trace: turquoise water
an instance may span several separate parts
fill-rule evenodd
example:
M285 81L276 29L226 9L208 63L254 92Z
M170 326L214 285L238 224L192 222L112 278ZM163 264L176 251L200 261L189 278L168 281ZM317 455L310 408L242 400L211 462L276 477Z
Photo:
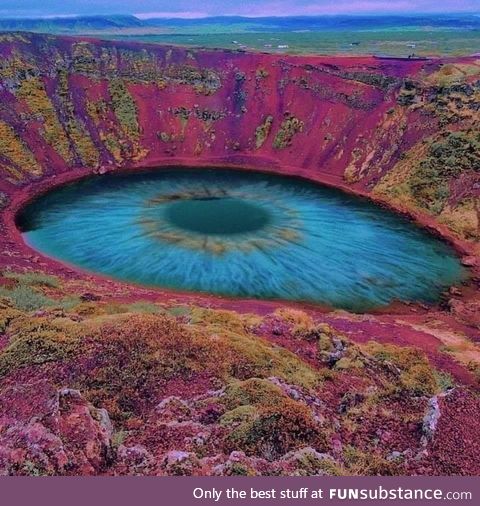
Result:
M104 175L63 187L41 197L23 210L17 222L30 246L48 255L91 271L146 285L205 292L238 297L311 301L356 311L362 311L386 305L394 300L432 302L439 299L442 291L465 278L466 274L450 247L407 221L366 201L334 190L296 179L241 171L170 169L153 172L124 175Z

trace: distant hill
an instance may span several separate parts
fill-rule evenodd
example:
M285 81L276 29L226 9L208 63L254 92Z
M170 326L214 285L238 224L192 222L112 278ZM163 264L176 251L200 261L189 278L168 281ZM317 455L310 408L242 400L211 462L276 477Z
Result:
M84 31L103 31L142 27L143 22L134 16L123 15L107 16L101 16L60 17L56 18L8 19L0 19L0 31L25 31L55 33L80 33Z
M459 14L429 15L424 15L351 16L346 15L330 16L300 16L278 17L266 17L252 18L237 16L212 17L193 19L167 19L161 18L144 20L145 25L154 26L190 28L194 34L197 30L210 26L219 25L242 27L247 31L266 31L270 32L279 31L283 32L296 31L355 30L376 30L398 28L408 29L421 27L461 29L480 29L480 16L472 14Z
M212 17L194 19L162 18L142 20L132 15L118 15L104 16L100 15L69 17L26 19L0 19L0 31L26 31L50 33L66 33L77 34L95 32L111 33L134 30L138 33L156 33L159 29L171 33L194 34L219 33L304 32L386 30L413 30L418 29L480 31L480 16L472 14L446 14L444 15L346 16L308 16L251 18L236 16Z

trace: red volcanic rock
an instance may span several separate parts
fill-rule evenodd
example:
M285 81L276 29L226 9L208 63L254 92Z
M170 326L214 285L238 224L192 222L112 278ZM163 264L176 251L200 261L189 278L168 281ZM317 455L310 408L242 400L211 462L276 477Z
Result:
M480 475L480 461L478 457L480 450L480 426L478 422L478 415L480 407L480 400L477 394L463 389L458 389L439 400L439 414L435 430L432 435L431 443L426 447L426 459L420 461L422 466L426 466L427 473L443 475L459 474L466 475Z
M480 329L480 302L476 301L465 302L461 300L454 299L450 299L448 303L450 310L455 317L469 325L476 327Z
M39 422L31 421L24 425L20 423L14 423L3 419L0 425L1 434L0 441L0 474L51 474L64 473L68 468L69 458L60 438Z
M116 470L117 474L126 475L147 475L152 473L156 466L156 460L144 446L136 444L138 445L126 446L120 445L117 451L116 460Z
M9 418L7 412L0 419L0 474L69 474L86 475L97 474L103 470L112 457L111 438L113 431L107 412L103 409L97 409L83 399L79 391L67 389L56 392L50 392L50 398L43 398L43 411L38 411L35 416L30 416L28 410L23 411L24 419L17 413L16 419Z
M160 466L162 470L164 470L167 475L191 475L200 474L201 465L199 460L195 453L175 450L170 450L165 456Z
M103 468L111 458L112 454L111 445L111 438L114 431L106 409L97 409L83 399L79 391L64 389L58 392L58 411L53 415L57 424L57 429L65 445L74 455L81 468L89 474L97 472Z
M91 161L90 172L103 173L108 165L153 166L162 158L179 158L214 159L249 165L243 157L255 155L254 164L264 168L273 168L281 162L315 174L320 171L340 179L351 160L351 153L356 149L355 166L363 171L382 159L383 171L399 156L392 149L392 143L410 143L421 131L417 122L423 123L418 114L411 117L411 130L404 133L390 122L379 138L378 126L388 120L386 112L396 103L396 94L404 79L413 77L430 66L429 62L403 61L390 62L369 57L324 57L234 53L227 51L203 51L143 44L46 37L39 35L27 35L28 39L4 43L0 47L10 69L14 56L20 59L43 84L49 100L60 110L57 139L45 139L36 121L22 123L22 118L1 113L0 117L21 134L45 175L58 174ZM5 87L1 97L25 116L47 99L37 92L37 102L30 101L22 76L14 72L4 80L15 84ZM75 138L73 154L61 137L72 129L64 125L62 116L72 104L84 126L77 127L89 140L82 145ZM301 121L303 129L279 146L273 141L286 116ZM133 103L138 114L135 119L118 116L115 107L116 94L125 102ZM364 140L370 136L378 142L378 150L372 157ZM63 82L55 62L62 62L69 74L67 83ZM257 128L264 124L269 117L270 129L260 137ZM112 149L112 136L116 137L117 150ZM118 84L119 75L126 84ZM23 84L26 90L17 91ZM115 89L109 81L116 81Z

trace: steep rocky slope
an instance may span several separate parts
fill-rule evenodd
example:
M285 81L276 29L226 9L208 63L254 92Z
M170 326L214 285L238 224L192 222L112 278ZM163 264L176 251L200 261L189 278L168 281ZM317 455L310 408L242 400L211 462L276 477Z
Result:
M23 34L0 35L0 267L0 472L8 474L453 474L478 474L480 329L478 283L480 63L474 57L453 61L386 60L370 58L294 57L162 47ZM452 288L437 307L393 306L382 314L358 315L263 301L239 301L136 287L83 273L37 254L24 244L13 220L20 206L39 191L91 173L173 165L234 166L303 176L370 197L409 215L454 243L473 273L470 284Z
M397 108L399 117L392 121L390 109L395 106L397 93L406 77L416 75L425 66L418 62L381 61L370 58L285 58L218 51L199 51L151 46L144 48L124 43L110 43L20 35L3 44L2 80L3 84L2 137L19 136L22 142L13 144L3 163L4 174L14 183L79 167L126 166L149 165L164 157L216 157L233 161L247 155L263 158L265 165L281 163L340 178L346 173L352 179L380 162L385 172L395 162L399 144L418 139L425 127L417 118L406 121L409 110ZM377 149L373 157L368 143Z

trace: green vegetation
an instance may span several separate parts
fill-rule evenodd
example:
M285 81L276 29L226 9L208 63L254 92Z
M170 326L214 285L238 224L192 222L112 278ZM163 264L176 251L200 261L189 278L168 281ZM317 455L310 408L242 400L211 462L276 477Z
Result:
M70 143L65 130L59 118L55 107L47 93L44 82L38 77L34 77L22 80L16 94L18 98L24 100L32 114L43 122L42 134L46 142L69 164L73 161L73 154L71 150Z
M61 323L54 323L44 318L33 320L22 319L18 324L13 323L9 329L12 337L10 342L0 355L0 377L4 376L14 369L42 365L46 363L63 361L74 353L75 348L78 343L75 335L70 325Z
M445 387L444 377L438 376L423 353L419 349L408 347L401 347L371 342L365 347L365 351L369 354L373 356L374 359L392 370L398 378L392 385L394 391L401 392L412 395L423 395L430 396L436 394Z
M345 447L343 453L345 466L348 472L348 474L360 476L388 476L398 474L396 462L387 460L381 456L370 451L363 451L360 449L350 445Z
M0 287L0 296L9 299L15 308L22 311L34 311L49 308L57 308L67 310L71 309L79 304L80 300L78 296L66 295L58 299L54 299L44 294L42 289L46 288L55 289L60 289L60 283L57 277L38 272L31 272L17 273L5 270L2 274L5 279L9 279L13 282L11 287Z
M139 313L158 314L163 312L162 308L154 304L147 301L141 301L141 300L127 305L127 312Z
M16 308L25 311L32 311L55 305L55 301L47 297L40 292L27 285L19 285L10 290L4 288L0 288L0 297L8 297Z
M22 171L36 175L43 173L33 154L27 146L17 135L11 126L0 120L0 151L6 159L10 161L13 165L4 165L13 180L17 181L23 179Z
M65 129L74 146L77 153L83 165L87 167L97 167L99 162L99 154L84 124L76 114L74 105L69 91L68 74L66 70L62 69L58 71L58 95L62 101L63 107L66 113L65 125Z
M449 196L449 183L452 178L456 178L465 171L472 171L480 173L480 133L453 132L448 134L444 137L431 145L426 159L422 161L410 179L409 184L413 195L422 206L437 214L441 212Z
M223 31L198 33L189 32L188 34L177 33L149 35L131 35L105 34L105 38L120 40L125 39L142 42L238 50L242 45L250 50L295 54L343 54L347 55L372 54L399 56L405 57L413 52L418 55L459 55L472 54L478 49L479 41L478 30L424 29L396 29L392 30L372 29L363 31L351 30L313 31L304 33L281 31L272 32L267 30L248 33L234 32L224 27ZM232 44L233 37L239 44Z
M260 81L267 78L269 76L269 72L264 68L258 68L255 73L256 80L259 81Z
M306 445L318 448L326 448L326 436L320 429L307 406L288 397L279 388L268 381L254 378L230 387L227 391L225 403L232 409L222 417L224 424L229 422L235 425L227 438L226 444L229 450L240 449L248 454L259 455L269 460L274 460L288 452Z
M22 316L22 312L17 310L12 307L12 301L0 295L0 334L3 334L10 323L16 318Z
M55 287L55 288L59 286L59 279L55 276L45 274L41 272L31 272L17 273L9 271L3 272L3 277L8 279L12 279L17 281L21 284L32 286L40 286Z
M298 133L303 131L304 123L290 113L286 113L283 121L280 128L277 133L273 142L273 147L277 149L283 149L287 147L291 146L294 136Z
M162 132L157 132L157 136L162 142L166 143L170 142L171 138L170 134L164 131L160 131Z
M94 47L88 42L81 41L74 44L73 51L73 67L76 72L83 73L89 75L95 73L98 69L98 63L95 56L94 51Z
M3 288L0 303L0 331L5 339L0 355L0 378L8 382L11 377L37 378L40 372L53 388L67 384L93 406L106 410L116 429L110 443L115 452L146 434L143 444L156 448L159 433L163 439L166 428L174 439L178 431L193 430L192 443L185 461L174 461L168 473L191 474L190 464L198 466L204 456L211 457L211 444L217 453L239 452L225 463L224 475L243 475L293 472L303 475L393 475L405 471L403 454L392 457L390 440L373 437L377 427L384 419L395 438L408 426L421 427L429 397L456 385L448 373L435 370L419 349L377 343L355 344L332 327L297 309L285 308L264 316L190 306L166 307L146 301L127 303L91 300L67 309L46 305L37 314L16 309L12 295L16 288ZM48 291L56 296L65 290L56 280L40 273L7 273L7 279L25 288ZM265 328L278 328L289 344L305 351L313 365L273 341L277 336L262 337ZM332 453L332 440L342 437L342 453ZM172 394L180 385L188 394ZM209 439L204 441L203 428L208 426ZM409 437L416 437L417 429L408 430ZM266 459L259 468L257 458Z
M204 68L198 68L192 65L171 65L165 70L164 77L168 80L177 84L183 84L192 86L196 93L207 96L215 93L221 86L221 80L218 72L212 69Z
M109 81L109 90L112 101L112 105L116 116L125 134L132 140L138 140L140 133L137 115L137 110L135 102L131 94L130 94L124 81L120 79L113 79Z
M455 382L453 378L449 373L442 371L438 371L434 370L434 375L436 382L438 386L441 391L446 391L451 389L455 387Z
M262 147L269 135L273 121L273 117L269 115L264 120L262 124L256 128L255 134L256 142L256 149L260 149Z

